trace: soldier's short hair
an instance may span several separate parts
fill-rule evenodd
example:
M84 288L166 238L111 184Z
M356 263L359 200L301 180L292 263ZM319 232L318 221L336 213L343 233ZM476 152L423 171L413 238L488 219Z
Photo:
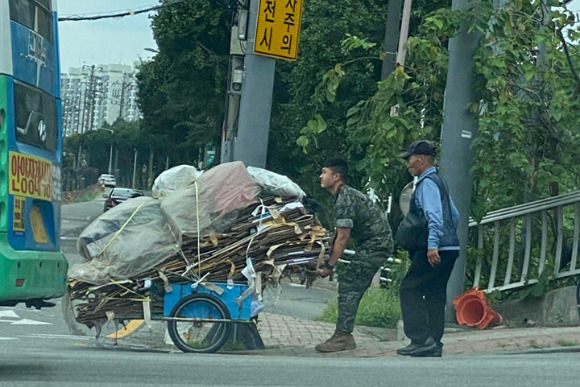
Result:
M326 160L323 167L331 169L335 173L339 173L343 182L346 182L348 177L348 166L347 161L343 158L338 157L334 157Z

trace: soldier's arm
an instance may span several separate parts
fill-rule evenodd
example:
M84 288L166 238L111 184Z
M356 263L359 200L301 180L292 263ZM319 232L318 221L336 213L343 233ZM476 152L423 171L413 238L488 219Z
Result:
M345 227L337 227L334 240L332 245L330 257L328 261L330 265L335 266L339 258L343 255L344 251L346 248L351 232L351 228Z

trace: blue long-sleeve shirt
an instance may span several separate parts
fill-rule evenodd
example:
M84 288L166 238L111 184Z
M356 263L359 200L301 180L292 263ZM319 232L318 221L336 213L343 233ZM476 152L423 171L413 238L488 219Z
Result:
M426 176L432 173L436 173L435 167L430 167L421 174L418 179L415 195L415 203L419 209L422 209L428 222L428 227L429 231L427 244L429 249L450 250L459 250L459 246L446 246L439 248L439 241L443 234L443 212L440 191L436 183L430 179L425 179ZM456 226L458 223L459 217L459 213L450 196L449 199L450 209L452 220Z

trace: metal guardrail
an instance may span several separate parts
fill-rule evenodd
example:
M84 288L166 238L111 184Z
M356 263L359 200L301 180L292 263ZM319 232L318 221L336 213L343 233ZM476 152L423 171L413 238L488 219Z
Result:
M477 258L473 275L473 285L486 291L515 289L524 287L538 282L541 274L546 270L553 271L552 278L563 278L580 274L578 266L578 250L580 227L580 190L570 193L520 205L488 213L479 223L471 220L469 224L470 246L477 247Z

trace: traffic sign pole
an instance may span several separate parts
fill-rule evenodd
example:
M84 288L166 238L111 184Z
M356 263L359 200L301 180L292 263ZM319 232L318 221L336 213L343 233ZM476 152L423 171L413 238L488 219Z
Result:
M265 168L266 164L270 117L275 68L275 60L271 58L257 55L254 51L254 42L256 38L256 23L260 2L256 0L250 0L249 12L247 48L244 59L244 71L242 85L237 136L234 143L233 152L233 160L242 161L247 166Z

